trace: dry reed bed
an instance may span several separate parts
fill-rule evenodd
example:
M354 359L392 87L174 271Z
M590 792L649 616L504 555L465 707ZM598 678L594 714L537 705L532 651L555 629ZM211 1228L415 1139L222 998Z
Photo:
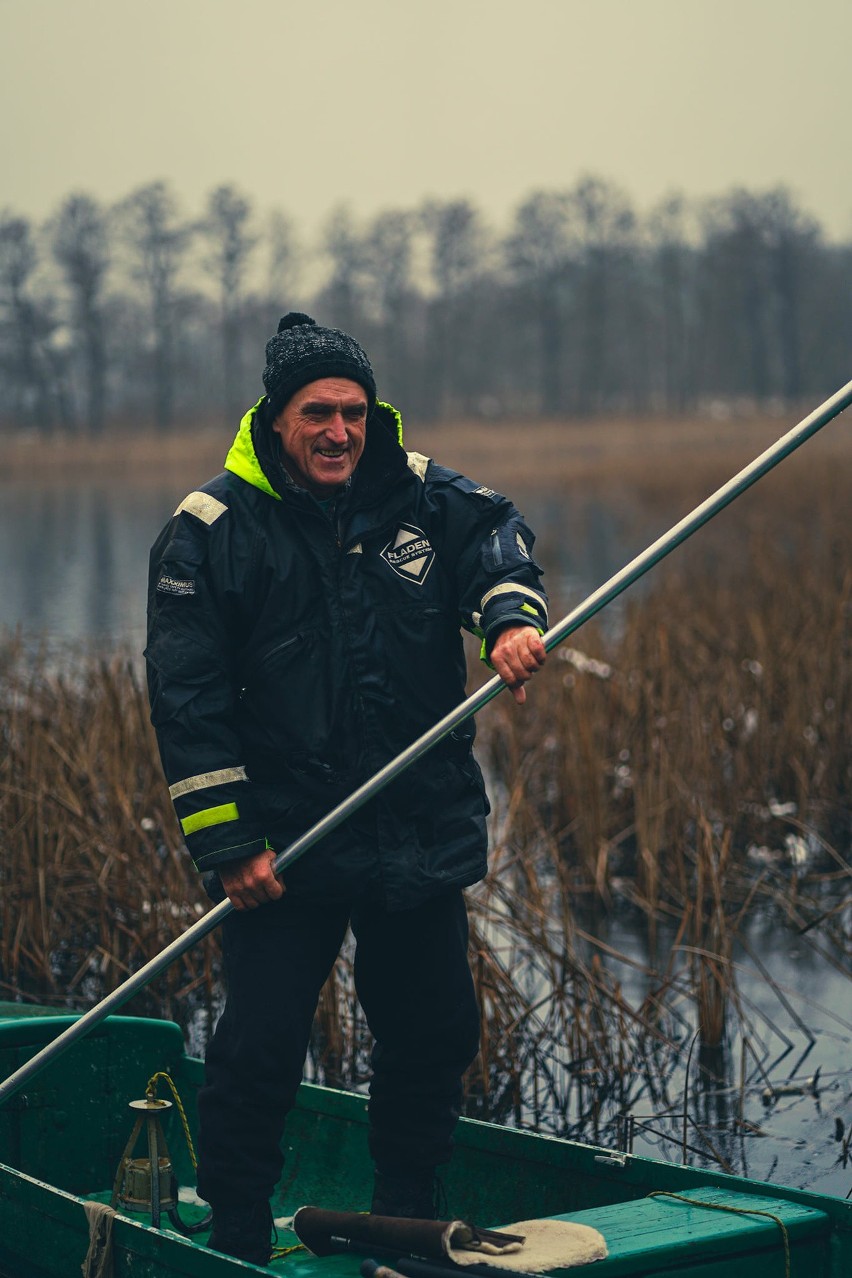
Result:
M185 863L159 765L143 689L130 663L66 653L60 670L54 657L28 652L14 643L3 653L0 779L0 835L4 849L0 869L0 997L39 999L62 1006L87 1006L158 951L205 908L205 894ZM140 996L139 1009L180 1016L175 1001L213 984L215 947L202 943L164 976L156 990Z
M850 956L849 905L852 560L844 475L830 465L774 483L732 523L706 529L697 548L658 570L652 592L629 603L614 627L588 628L548 663L522 712L502 696L482 716L480 750L494 800L492 875L471 894L473 964L482 1010L482 1051L468 1078L468 1112L598 1138L626 1111L640 1104L657 1112L677 1105L677 1073L695 1036L709 1049L740 1033L743 1083L763 1072L775 1026L747 1005L737 987L735 955L746 943L741 922L758 902L787 919L833 963L847 972ZM113 987L206 908L206 899L184 853L158 764L143 690L130 662L82 655L38 656L11 642L0 658L0 995L83 1007ZM310 1061L315 1078L355 1086L368 1074L368 1043L346 952L324 992ZM188 1021L215 1010L219 998L217 941L209 937L135 1000L133 1008ZM625 904L645 916L650 934L663 925L676 933L665 963L654 966L614 954L595 933L595 911ZM644 990L640 998L626 996L619 976L631 962Z
M807 475L773 476L757 501L727 515L659 569L651 596L631 598L615 626L589 627L558 653L533 687L531 705L521 714L508 698L500 698L484 713L479 747L496 801L492 820L495 869L477 904L481 911L502 905L502 956L483 948L487 967L499 962L505 997L491 999L490 1046L500 1021L505 1057L478 1088L491 1104L499 1099L495 1078L514 1080L517 1116L540 1113L542 1088L558 1130L596 1135L602 1105L611 1117L644 1099L656 1113L671 1107L670 1083L694 1034L704 1063L731 1072L711 1051L739 1037L741 1086L764 1073L768 1038L793 1046L788 1034L750 1009L737 984L737 957L749 958L778 997L779 1019L798 1016L749 945L744 924L759 905L808 939L827 962L850 976L852 921L849 854L852 831L852 550L846 474L819 464ZM645 1001L629 1006L613 974L626 969L593 934L595 913L627 904L646 918L651 952L658 927L675 934L664 966L644 969ZM813 1041L804 1019L798 1018L799 1042ZM528 1009L511 1012L510 988ZM525 1015L522 1043L511 1041Z
M406 445L508 493L553 489L570 482L612 474L643 483L643 474L678 490L694 475L706 486L696 499L709 493L704 475L714 487L759 454L793 425L797 415L793 412L780 417L748 415L722 421L708 417L672 418L613 417L556 421L473 420L436 424L406 422ZM32 432L0 437L0 483L124 482L129 476L135 486L172 480L178 488L189 487L219 472L236 429L237 424L200 423L194 428L158 435L149 428L112 429L101 440L60 433L47 438ZM845 418L839 419L806 445L808 456L848 460L850 446Z

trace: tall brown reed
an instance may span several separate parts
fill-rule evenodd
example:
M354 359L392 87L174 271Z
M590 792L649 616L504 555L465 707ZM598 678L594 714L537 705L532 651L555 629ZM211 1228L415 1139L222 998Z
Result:
M194 875L189 874L156 757L144 690L132 665L126 661L27 652L20 644L6 647L0 691L0 728L4 749L0 765L0 824L3 846L0 904L0 996L33 998L60 1006L84 1005L116 985L204 910L206 899ZM214 972L215 947L202 943L167 974L156 993L139 995L139 1007L174 1015L182 999L209 988Z
M545 829L556 839L579 889L608 900L614 880L629 872L631 894L652 918L681 906L691 888L690 864L701 819L730 832L734 867L743 868L748 853L782 857L793 838L804 840L801 856L823 862L848 846L852 823L848 801L852 772L852 528L845 514L848 494L842 479L828 470L804 494L794 485L773 491L778 503L748 511L742 527L710 525L703 541L660 567L651 593L632 597L615 622L589 626L572 640L583 648L561 650L541 675L522 717L502 698L485 711L480 738L488 771L500 780L509 764L522 783L524 801L497 817L498 835L526 840L531 829Z

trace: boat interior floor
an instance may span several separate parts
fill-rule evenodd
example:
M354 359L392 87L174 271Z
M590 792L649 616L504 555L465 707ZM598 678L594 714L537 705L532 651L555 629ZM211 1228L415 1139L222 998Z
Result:
M717 1187L707 1187L678 1194L656 1193L640 1199L550 1217L590 1225L605 1237L609 1254L606 1260L594 1262L594 1274L600 1278L621 1278L713 1274L725 1273L725 1278L754 1278L785 1273L785 1257L795 1261L793 1274L823 1274L830 1233L830 1218L819 1210L782 1199L744 1194ZM283 1272L284 1264L291 1278L354 1278L363 1257L346 1254L319 1259L301 1247L290 1226L293 1217L276 1217L277 1248L285 1253L271 1263L273 1271ZM180 1202L180 1215L188 1225L201 1220L208 1210L200 1203ZM204 1231L187 1240L204 1247L208 1235ZM92 1201L109 1202L109 1191L86 1196ZM515 1222L477 1222L493 1228L505 1228ZM144 1212L131 1217L145 1224ZM382 1260L392 1267L393 1259Z

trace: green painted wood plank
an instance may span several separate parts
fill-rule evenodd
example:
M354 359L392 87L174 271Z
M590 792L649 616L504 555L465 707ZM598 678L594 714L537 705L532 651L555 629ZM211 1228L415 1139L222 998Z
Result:
M7 1009L16 1005L0 1004L0 1051L10 1046L31 1047L31 1051L23 1056L22 1061L26 1061L40 1048L51 1041L79 1019L79 1015L40 1008L29 1008L21 1015L11 1015ZM112 1016L92 1029L86 1039L105 1036L126 1035L145 1042L162 1042L168 1044L173 1052L183 1053L183 1036L179 1027L173 1022L149 1018L137 1018L126 1016ZM72 1047L66 1059L71 1060Z
M775 1273L784 1278L784 1246L782 1229L773 1217L783 1223L793 1254L799 1254L799 1272L813 1278L828 1271L822 1258L817 1269L807 1270L800 1268L803 1243L811 1256L827 1257L830 1222L825 1212L774 1197L747 1195L713 1187L684 1191L683 1199L658 1196L562 1215L558 1218L586 1224L599 1230L606 1240L610 1257L594 1266L599 1278L669 1272L685 1266L684 1273L700 1264L709 1273L729 1274L728 1261L739 1255L751 1256L754 1262L763 1264L767 1256L774 1257Z

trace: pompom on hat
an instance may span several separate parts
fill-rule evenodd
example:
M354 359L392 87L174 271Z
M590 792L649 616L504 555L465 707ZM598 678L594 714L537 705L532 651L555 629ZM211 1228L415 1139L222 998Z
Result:
M265 344L266 366L263 373L263 383L273 411L277 415L296 391L310 382L327 377L341 377L355 381L366 391L370 411L376 402L376 387L373 371L367 355L354 339L342 331L320 327L309 315L291 311L279 321L277 333Z

